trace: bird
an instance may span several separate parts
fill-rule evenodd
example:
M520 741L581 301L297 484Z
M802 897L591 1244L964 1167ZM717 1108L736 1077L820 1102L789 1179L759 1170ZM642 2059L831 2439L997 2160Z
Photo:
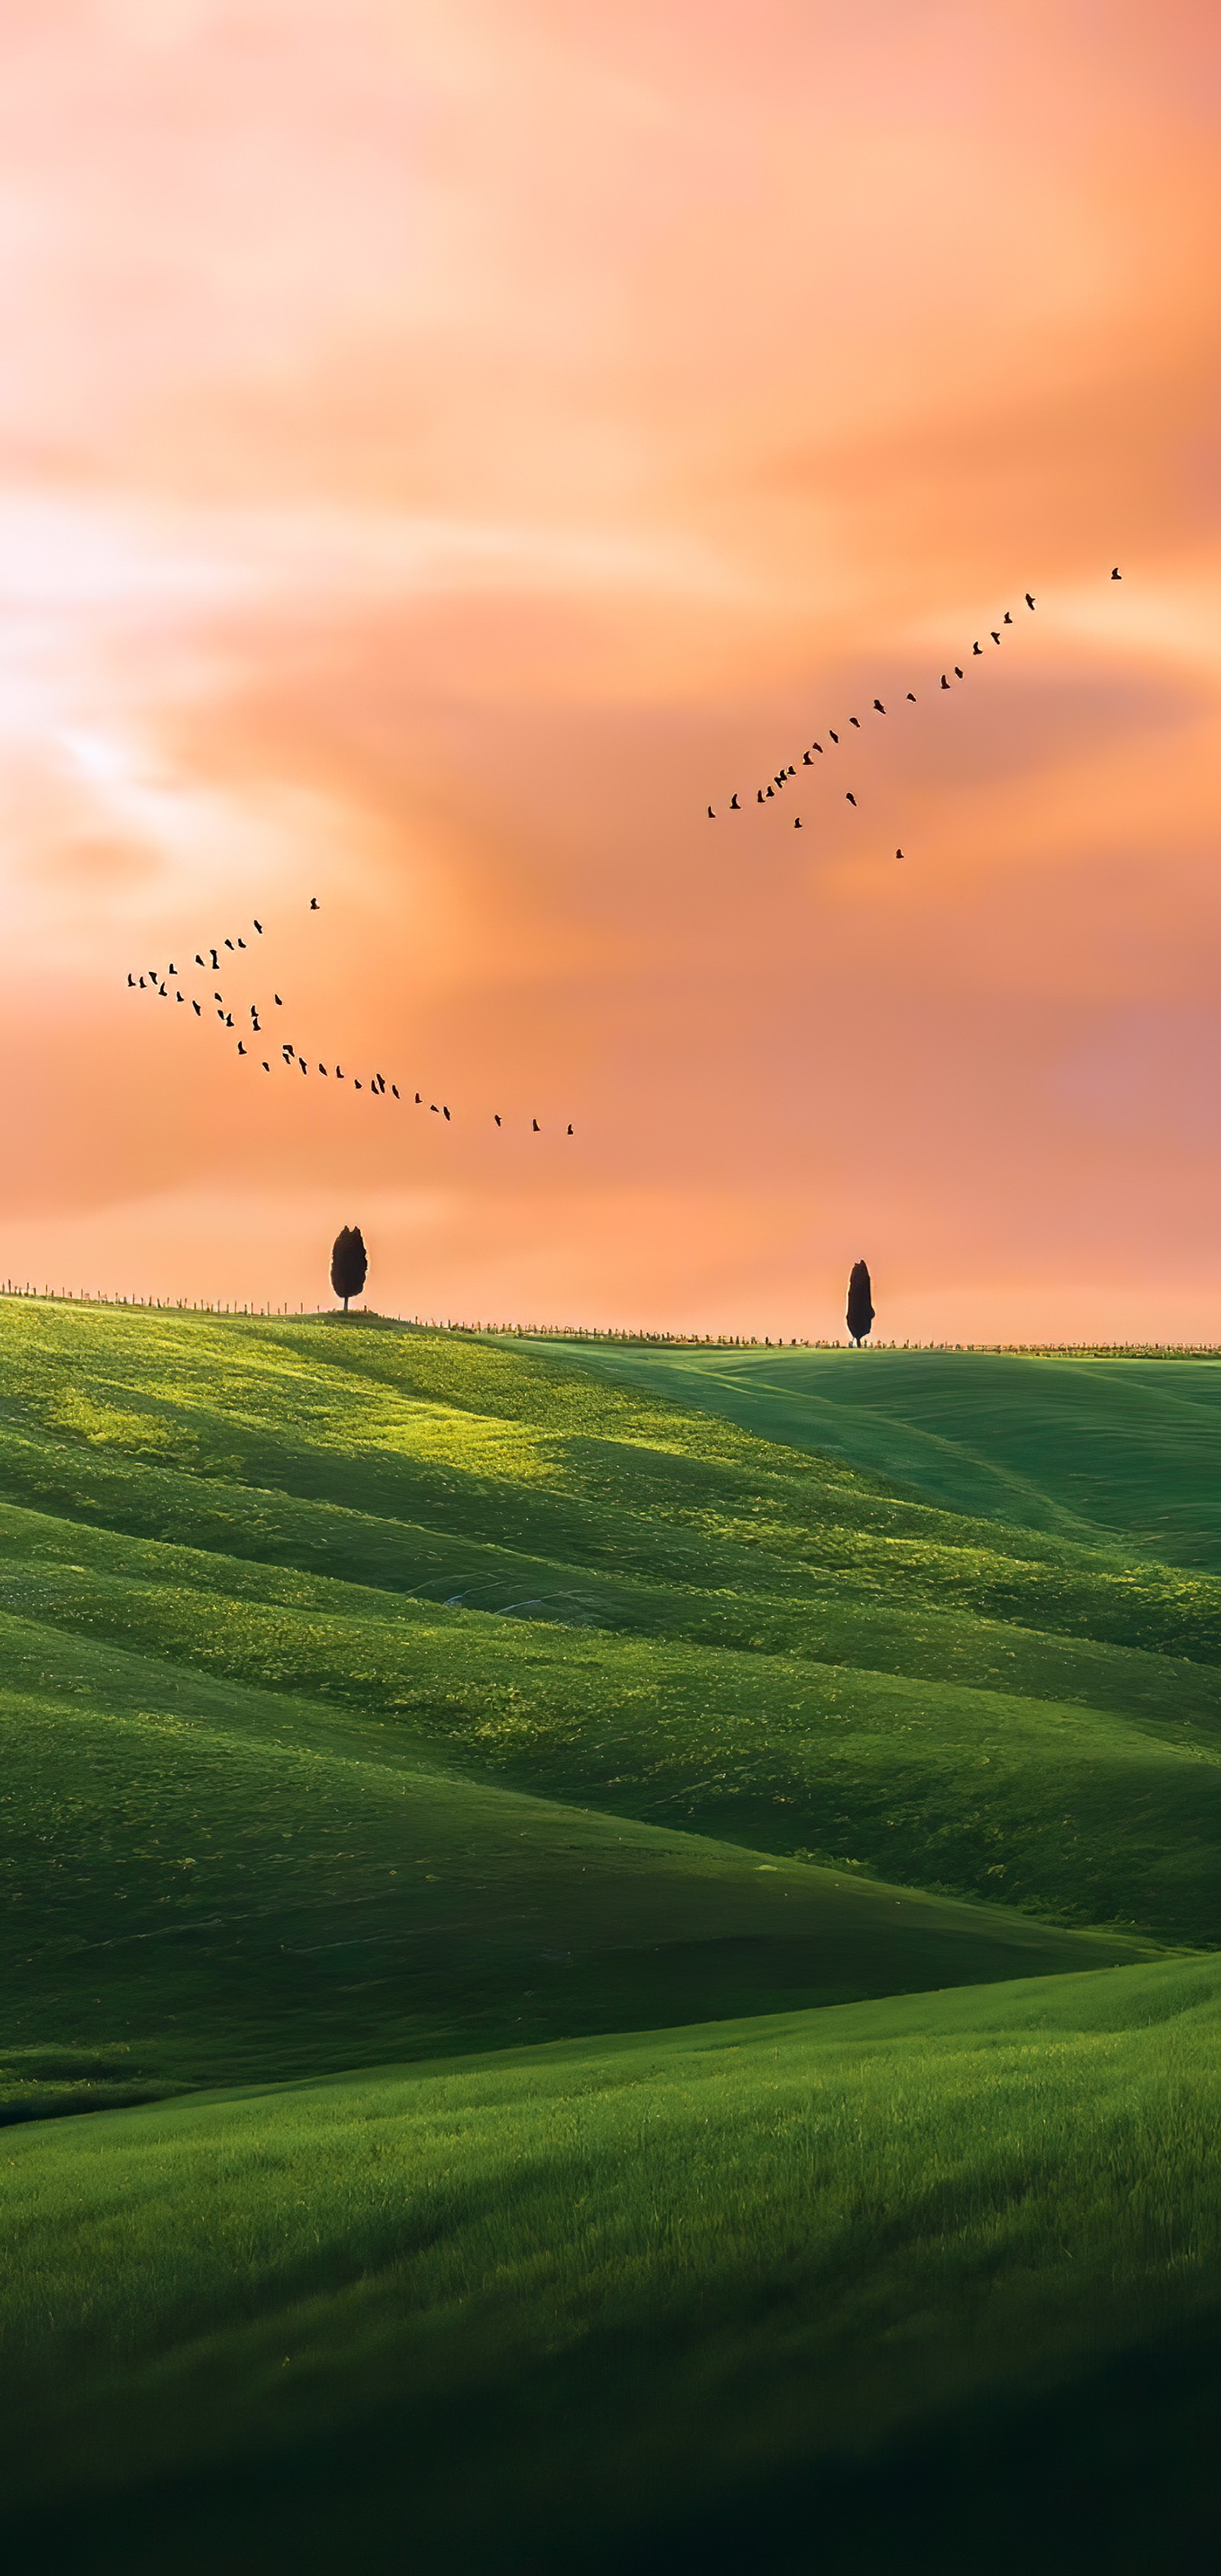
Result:
M437 1104L430 1104L430 1110L431 1114L439 1114Z
M245 940L240 935L237 941L237 947L240 949L245 950L246 946Z
M709 804L707 811L708 819L715 819L714 809Z
M359 1078L354 1078L354 1088L359 1089L363 1087Z
M774 785L779 788L784 786L786 773L783 769L780 773L774 774Z
M237 1051L239 1056L244 1056L246 1052L243 1041L239 1039L237 1043Z
M233 1017L231 1012L225 1015L225 1026L231 1029L233 1026Z
M307 1075L308 1069L306 1060L298 1057L297 1061L303 1076Z
M414 1105L422 1105L422 1095L417 1091L414 1096Z
M257 934L263 935L263 925L255 918L253 924L254 929Z
M940 683L942 690L948 690L949 686L949 681L943 672Z
M846 791L846 801L849 801L855 808L857 801L854 795L851 791Z
M273 997L276 1006L283 1007L282 1002L282 997L276 992Z
M201 1007L197 1000L192 1000L192 1008L197 1016L201 1016Z
M571 1137L574 1132L572 1124L569 1123L566 1131L567 1135Z
M766 796L768 799L772 798L774 791L773 786L769 784L766 790Z
M219 990L214 990L214 1000L219 1004L223 1004L224 996Z
M907 702L916 703L915 694L909 690L907 693Z
M884 715L886 711L884 706L881 701L875 698L873 705L874 710Z
M1003 625L1011 625L1013 621L1010 612L1006 611L1003 617Z
M400 1094L397 1085L392 1083L391 1088L392 1093L396 1100L400 1099Z
M254 1033L261 1033L261 1023L252 1006L252 1028Z
M234 948L234 942L230 939L226 937L223 944L233 953Z
M1028 609L1033 610L1035 607L1035 597L1027 591L1025 598Z
M181 991L177 991L175 996L176 1002L180 1004L184 1002L186 997L182 993Z
M172 961L167 968L167 979L176 979L178 971Z
M794 819L794 828L802 828L801 819L799 816Z
M994 643L999 646L1001 642L1001 637L999 631L995 630L990 630L991 637Z
M532 1119L532 1131L535 1133L541 1133L537 1119Z
M204 958L196 951L194 962L203 969L204 966Z
M219 965L218 953L215 948L211 948L209 952L211 961L212 971L218 971Z
M803 754L803 765L812 765L810 750L806 750Z
M981 655L981 647L978 641L974 641L972 650L975 657Z
M337 1064L335 1068L335 1079L344 1079L342 1068Z
M499 1129L502 1125L502 1120L499 1113L493 1113L494 1117L494 1122Z
M295 1051L292 1042L284 1042L282 1048L282 1053L286 1060L293 1057Z
M320 1075L327 1076L327 1067L319 1061L318 1070Z
M319 903L316 897L310 898L310 910L315 911L319 910Z
M961 666L954 665L956 675L961 679L963 678L964 674Z
M138 988L142 990L147 988L144 976L140 976Z
M838 744L840 737L833 729L829 729L830 738L834 743Z
M850 724L860 730L860 721L853 715L849 720Z
M263 1060L262 1065L262 1069L265 1071L270 1072L270 1066L268 1060Z
M895 854L896 860L901 861L903 858L903 852L901 848L897 848Z
M127 984L129 988L136 989L136 979L129 970L127 977Z
M757 791L757 802L763 803L764 799L762 788Z
M443 1111L443 1115L446 1122L450 1121L451 1114L448 1106L444 1106Z
M731 805L730 810L735 811L740 811L739 800L736 793L731 796Z
M785 774L790 777L795 775L795 769L793 765L790 764Z
M1121 580L1122 576L1118 567L1112 569L1110 577L1113 581Z

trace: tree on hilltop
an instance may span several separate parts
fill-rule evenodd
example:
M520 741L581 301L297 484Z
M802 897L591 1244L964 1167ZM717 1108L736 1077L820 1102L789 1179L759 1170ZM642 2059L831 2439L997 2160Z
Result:
M344 1227L334 1243L331 1260L331 1283L336 1295L342 1298L344 1311L347 1312L350 1297L359 1295L363 1291L368 1269L368 1258L360 1229Z
M849 1335L855 1346L860 1347L870 1331L875 1312L872 1301L870 1274L865 1261L858 1260L851 1271L848 1292L846 1318Z

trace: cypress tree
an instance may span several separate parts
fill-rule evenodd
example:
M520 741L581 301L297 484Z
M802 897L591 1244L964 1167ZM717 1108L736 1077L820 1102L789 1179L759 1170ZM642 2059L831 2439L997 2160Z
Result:
M345 1314L348 1309L349 1298L360 1294L365 1284L368 1266L367 1254L360 1229L344 1227L334 1243L331 1260L331 1283L336 1295L342 1298Z
M853 1267L849 1281L846 1316L849 1335L855 1346L860 1347L870 1331L875 1312L872 1301L870 1275L866 1263L859 1259Z

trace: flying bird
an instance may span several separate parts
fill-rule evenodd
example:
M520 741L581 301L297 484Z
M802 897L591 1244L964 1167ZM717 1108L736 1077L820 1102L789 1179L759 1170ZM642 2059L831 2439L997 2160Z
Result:
M803 765L812 765L810 750L803 751Z
M494 1122L499 1129L502 1125L502 1120L499 1113L494 1113Z
M422 1105L422 1095L417 1091L414 1097L415 1105Z
M336 1065L335 1070L335 1079L344 1079L342 1068Z
M267 1060L263 1060L262 1069L268 1072L271 1070Z
M397 1085L392 1083L391 1088L392 1093L396 1100L400 1099L400 1094Z
M949 686L949 681L943 672L940 683L942 690L948 690Z
M437 1104L430 1104L430 1110L431 1114L439 1114Z
M881 701L875 698L873 705L874 710L884 715L886 711Z
M535 1133L541 1133L537 1119L532 1119L532 1131Z
M127 977L127 984L129 988L136 989L136 979L129 970Z
M715 819L714 809L709 805L707 809L707 815L709 819Z
M764 801L763 791L761 789L757 791L757 801L761 803Z
M311 911L317 911L319 908L318 898L311 898L309 907Z
M974 641L972 650L975 657L981 655L981 647L978 641Z
M853 716L849 720L850 724L860 730L860 720Z
M1110 577L1114 581L1119 581L1122 577L1119 568L1115 567L1112 571Z
M257 934L262 935L263 929L263 925L256 918L253 922L253 926Z
M961 667L956 665L954 667L956 675L961 679L965 676Z
M1001 637L999 631L995 630L990 630L992 640L998 647L1001 642Z
M282 997L276 992L273 997L276 1005L282 1007Z
M736 793L731 796L731 805L730 810L736 811L740 811L739 801Z
M227 938L224 940L224 944L232 953L234 949L234 943L231 939Z
M1006 611L1003 617L1003 625L1011 625L1013 621L1010 612Z
M218 971L219 967L218 951L212 947L209 952L213 971Z
M327 1067L319 1061L318 1070L320 1075L327 1076Z
M240 1056L244 1056L246 1052L243 1041L239 1039L237 1043L237 1051Z
M443 1114L445 1121L449 1123L451 1114L448 1106L444 1106L443 1110Z
M204 966L204 958L196 951L194 962L203 969Z
M178 971L171 961L167 969L167 976L170 980L176 978Z
M840 737L833 729L829 729L830 739L838 745Z
M192 1008L197 1016L201 1016L201 1007L197 1000L192 1000Z
M907 694L907 702L916 703L915 693L908 691Z
M820 742L814 742L813 749L821 755L823 755L823 747Z
M801 819L799 816L794 819L794 828L802 828Z
M774 790L773 786L769 784L766 790L766 798L773 798Z
M849 801L855 808L857 801L854 795L851 791L846 791L846 801Z
M901 861L904 855L901 848L897 848L895 854L896 860Z
M1033 610L1035 606L1035 600L1033 595L1027 592L1025 598L1028 609Z
M566 1132L568 1136L572 1136L574 1131L572 1124L568 1124Z

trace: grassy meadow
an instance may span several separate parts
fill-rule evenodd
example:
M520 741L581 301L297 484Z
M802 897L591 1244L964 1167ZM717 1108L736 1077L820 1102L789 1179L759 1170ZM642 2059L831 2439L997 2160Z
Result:
M0 1851L8 1929L0 2076L7 2257L0 2306L7 2531L36 2562L134 2567L693 2565L951 2564L1190 2565L1221 2499L1205 2427L1221 2391L1221 2196L1214 2178L1221 2035L1221 1519L1212 1467L1221 1378L1208 1362L1069 1361L947 1353L675 1352L498 1340L337 1318L295 1322L0 1300Z

